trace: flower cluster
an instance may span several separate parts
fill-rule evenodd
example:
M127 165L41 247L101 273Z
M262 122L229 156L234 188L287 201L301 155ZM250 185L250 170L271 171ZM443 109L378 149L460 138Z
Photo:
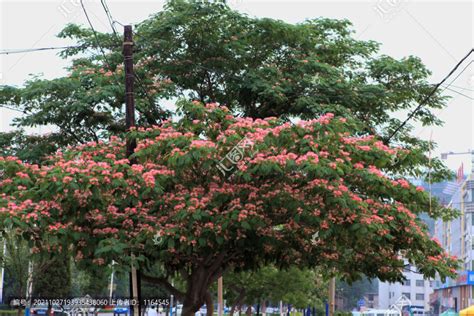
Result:
M10 223L31 239L39 252L61 247L73 250L76 260L89 260L99 265L115 260L119 262L132 258L123 254L137 253L149 260L159 260L170 270L205 261L225 252L226 265L250 267L263 260L289 264L311 265L337 269L343 273L361 273L396 280L401 274L399 253L402 252L428 275L449 275L456 266L453 258L446 259L439 244L429 238L425 227L416 217L428 207L428 195L405 180L389 177L379 161L389 161L397 151L384 145L373 136L360 136L348 127L349 121L329 113L318 118L293 124L280 122L276 118L258 119L234 117L227 108L215 104L203 105L196 102L184 105L182 119L178 122L165 121L161 125L131 130L130 136L136 137L137 145L132 159L126 156L124 140L115 137L107 141L86 144L59 152L42 166L29 165L11 157L0 158L0 168L3 172L0 188L0 223ZM224 177L216 166L245 138L250 142L255 155L241 155L232 177ZM158 233L161 241L157 244L152 241ZM317 243L310 238L316 233Z

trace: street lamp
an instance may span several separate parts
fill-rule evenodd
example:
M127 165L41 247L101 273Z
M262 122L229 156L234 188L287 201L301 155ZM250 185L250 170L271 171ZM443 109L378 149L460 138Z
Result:
M447 160L448 158L448 156L455 155L462 155L471 154L471 172L474 173L474 150L469 150L465 152L449 152L441 153L441 159L443 160Z

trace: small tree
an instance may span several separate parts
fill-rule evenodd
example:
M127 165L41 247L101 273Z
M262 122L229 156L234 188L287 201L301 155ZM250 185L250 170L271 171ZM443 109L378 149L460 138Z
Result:
M13 298L23 298L26 292L27 286L27 282L29 273L28 260L30 253L25 240L17 235L9 231L8 232L4 231L1 243L2 250L0 254L0 260L1 267L5 269L4 282L4 288L3 299L6 300ZM18 315L21 315L21 307L18 310ZM5 253L4 255L3 248L5 244Z
M32 283L33 281L33 297L50 298L50 299L66 297L70 296L71 285L70 262L70 255L67 253L43 253L42 257L36 260L33 266ZM50 301L48 304L48 316L52 306Z
M429 195L390 172L394 157L407 164L418 159L422 153L388 147L375 137L363 133L356 122L329 114L296 124L284 123L275 118L257 119L234 117L226 108L211 104L205 106L196 102L182 102L179 122L167 121L151 128L134 130L129 136L138 140L131 167L125 153L125 142L115 137L107 142L93 142L59 152L41 166L24 163L13 157L0 158L0 171L4 174L0 186L0 214L2 227L16 230L27 239L34 252L56 251L67 248L79 260L102 266L114 260L123 266L148 264L160 261L168 276L179 271L186 281L186 289L180 292L165 278L147 278L166 288L183 301L183 316L193 315L204 303L212 307L209 286L228 269L253 270L265 263L272 263L280 267L320 267L330 274L338 273L342 279L353 280L365 275L391 281L403 279L404 258L415 265L427 277L455 275L456 260L446 254L438 243L430 239L425 226L416 215L429 209ZM439 216L450 212L433 202L430 215Z
M226 301L232 305L230 314L233 315L234 311L244 305L248 306L256 304L261 304L263 313L267 303L272 303L275 305L282 301L287 304L291 304L299 308L304 308L310 306L322 305L322 301L327 297L326 288L327 282L321 274L307 269L301 269L294 267L282 270L278 269L273 266L265 266L255 271L235 272L226 273L224 276L225 287L226 291L225 296Z

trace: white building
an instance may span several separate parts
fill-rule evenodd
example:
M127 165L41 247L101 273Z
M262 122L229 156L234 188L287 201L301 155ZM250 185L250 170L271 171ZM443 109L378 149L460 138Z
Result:
M456 278L448 278L444 283L437 279L434 285L434 293L431 300L433 307L434 313L441 313L447 309L451 309L457 312L474 304L474 167L472 172L468 178L459 183L458 188L452 197L449 207L459 210L461 214L458 218L445 222L438 218L435 224L435 235L439 240L446 251L462 260L462 265ZM474 153L473 155L473 167L474 165Z
M416 268L412 266L407 266L407 271L403 273L407 280L403 283L397 283L379 282L379 287L378 291L379 297L379 309L389 309L403 295L411 301L412 310L417 314L429 313L430 309L429 299L432 292L433 294L432 281L426 280L423 279L423 275L417 273Z

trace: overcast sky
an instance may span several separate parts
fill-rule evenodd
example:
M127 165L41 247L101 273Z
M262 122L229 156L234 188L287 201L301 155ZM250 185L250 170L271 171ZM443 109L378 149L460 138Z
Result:
M398 58L410 55L419 56L432 72L431 82L436 83L442 79L458 61L473 47L474 11L474 1L421 1L399 0L359 1L285 1L227 0L230 6L251 16L276 18L293 23L320 16L341 19L348 19L352 22L356 37L365 40L374 40L381 43L381 53ZM0 50L68 45L74 43L58 39L54 36L68 23L87 24L86 20L78 0L42 1L0 0ZM433 155L448 151L463 152L474 148L474 105L472 99L474 95L474 63L471 63L463 74L450 87L465 95L446 90L445 93L452 96L447 108L438 112L439 117L446 122L442 128L417 128L415 134L427 139L431 136L440 146ZM52 51L9 55L0 55L0 84L21 85L32 74L42 74L46 78L55 78L65 74L64 68L69 62L60 58ZM163 8L164 1L129 1L107 0L110 10L114 18L122 23L137 23ZM83 0L98 31L111 31L99 1ZM471 167L470 156L451 156L447 162L449 167L455 170L463 161L467 173ZM0 131L8 130L12 120L17 114L8 110L0 109ZM45 128L32 130L37 133L43 132ZM465 65L474 59L473 53Z

